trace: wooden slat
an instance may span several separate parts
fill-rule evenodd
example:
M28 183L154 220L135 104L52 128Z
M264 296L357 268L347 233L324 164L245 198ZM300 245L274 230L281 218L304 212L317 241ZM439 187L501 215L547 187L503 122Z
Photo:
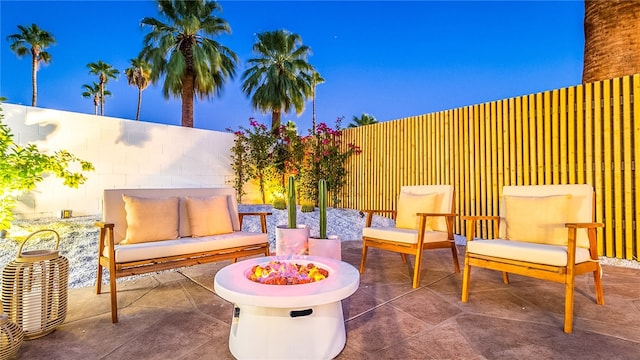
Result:
M639 254L640 250L640 227L638 223L638 215L640 212L640 173L638 161L640 161L640 144L638 145L634 145L633 151L634 159L634 168L635 188L634 199L635 201L633 223L635 230L635 248L634 255L636 259L640 258ZM633 125L634 135L634 139L640 141L640 92L640 75L634 75L633 78L633 86L632 86L634 98L633 105L633 118L630 120Z
M623 138L623 149L624 153L623 160L624 182L624 214L622 219L624 226L625 258L629 260L634 259L634 240L633 225L634 213L632 183L632 145L632 125L631 121L624 121L624 119L631 119L631 92L630 77L627 76L622 79L622 105L623 111L622 116L619 120L622 126Z
M603 81L603 114L602 118L603 128L603 135L604 161L603 165L604 169L604 195L605 202L604 213L607 224L605 230L608 247L611 247L613 256L619 255L618 246L614 247L615 243L614 241L615 221L612 221L613 213L613 184L612 180L613 174L612 137L613 130L611 124L611 81Z
M620 117L621 115L620 90L620 78L613 79L611 93L611 110L612 136L610 137L613 147L613 158L611 170L613 181L613 200L610 210L614 213L615 225L615 236L614 240L616 249L616 256L623 257L625 240L622 215L623 201L623 188L621 172L622 170L622 126ZM617 206L612 204L620 204Z

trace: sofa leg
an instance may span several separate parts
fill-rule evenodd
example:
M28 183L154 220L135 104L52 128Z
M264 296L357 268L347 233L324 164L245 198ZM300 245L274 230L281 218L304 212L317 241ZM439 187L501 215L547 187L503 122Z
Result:
M102 266L98 263L97 273L96 288L96 294L100 294L101 292L102 273ZM99 260L97 261L99 262Z
M114 275L110 274L110 291L111 307L112 323L118 323L117 304L116 280L116 278L115 280Z

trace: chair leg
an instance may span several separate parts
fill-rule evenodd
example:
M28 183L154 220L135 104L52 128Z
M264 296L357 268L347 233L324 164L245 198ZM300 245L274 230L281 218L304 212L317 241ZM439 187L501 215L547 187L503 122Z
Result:
M365 272L365 266L368 248L365 243L364 245L363 243L362 252L362 256L361 260L360 269L359 270L361 274Z
M103 270L101 265L100 263L100 259L98 259L97 277L96 284L96 294L100 294L101 292L101 287Z
M574 285L573 278L568 277L567 281L565 284L565 303L564 326L564 333L572 333L573 314L574 298Z
M469 261L467 256L465 256L463 275L462 292L462 296L461 301L465 303L468 302L469 294L470 272L470 268Z
M401 254L400 253L402 260L402 261L405 265L407 262L407 258L406 254L402 253Z
M455 271L457 273L461 272L460 271L460 269L458 261L457 248L454 241L451 242L451 247L452 255Z
M602 285L600 270L601 268L599 265L597 270L593 272L594 276L594 285L596 293L596 303L600 305L604 305L604 295Z
M420 276L422 257L422 250L419 250L417 254L416 253L414 268L413 284L413 288L418 288L420 283ZM406 254L402 254L403 255L406 259Z

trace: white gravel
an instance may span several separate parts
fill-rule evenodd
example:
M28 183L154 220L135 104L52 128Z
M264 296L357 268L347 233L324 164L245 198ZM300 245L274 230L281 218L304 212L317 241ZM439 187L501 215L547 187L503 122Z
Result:
M42 229L53 229L59 233L61 239L59 247L60 254L68 258L70 263L69 287L74 288L94 286L96 277L98 228L93 223L101 218L96 216L87 216L68 219L48 218L33 220L18 220L14 222L6 238L0 240L0 268L4 269L6 265L14 259L17 254L20 242L24 240L29 234ZM338 235L344 242L355 241L361 241L365 218L358 210L329 208L328 213L328 227L327 231L329 235ZM270 211L274 214L267 217L268 234L272 250L275 249L275 225L287 225L287 211L274 209L267 205L239 205L239 211ZM311 236L317 235L319 230L318 209L312 213L302 213L298 210L297 223L311 226ZM53 236L45 236L34 238L25 245L23 251L38 249L48 249L56 247ZM626 267L640 268L640 263L636 261L601 257L602 264ZM243 231L260 231L259 217L245 217ZM394 223L391 219L374 215L373 226L389 226ZM465 242L465 238L461 236L456 236L456 243L462 246Z

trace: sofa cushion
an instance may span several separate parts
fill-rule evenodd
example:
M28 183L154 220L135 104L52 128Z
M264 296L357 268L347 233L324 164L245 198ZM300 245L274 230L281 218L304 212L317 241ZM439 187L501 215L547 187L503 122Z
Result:
M556 195L552 196L504 196L506 224L506 238L512 240L537 243L566 246L568 239L568 231L564 224L567 222L567 214L570 196L568 195Z
M177 197L161 198L142 198L123 194L122 197L125 204L126 217L127 225L125 239L122 243L127 244L131 244L174 239L178 238L178 206L179 200Z
M467 252L470 254L476 254L522 261L539 264L544 264L554 266L567 266L567 247L555 245L530 243L501 239L493 240L475 240L467 242ZM576 264L590 260L590 254L588 249L576 247Z
M418 213L431 213L438 212L438 193L417 194L406 192L401 192L398 199L396 219L396 227L400 228L417 230L419 226L419 217L415 215ZM438 217L427 217L426 229L429 231L433 230L437 225Z
M227 234L195 238L188 237L162 241L122 245L115 245L115 262L119 263L181 255L191 254L201 252L225 249L256 244L262 244L268 242L267 234L262 233L240 232L235 232ZM105 247L104 254L108 254L108 247Z
M224 234L233 232L232 224L228 209L227 200L227 196L211 196L209 197L187 197L185 198L192 237L197 237Z
M411 244L417 244L418 240L418 232L417 230L392 227L365 227L363 230L363 236L373 238L406 243ZM424 240L425 243L447 241L448 237L446 232L436 231L425 231Z

